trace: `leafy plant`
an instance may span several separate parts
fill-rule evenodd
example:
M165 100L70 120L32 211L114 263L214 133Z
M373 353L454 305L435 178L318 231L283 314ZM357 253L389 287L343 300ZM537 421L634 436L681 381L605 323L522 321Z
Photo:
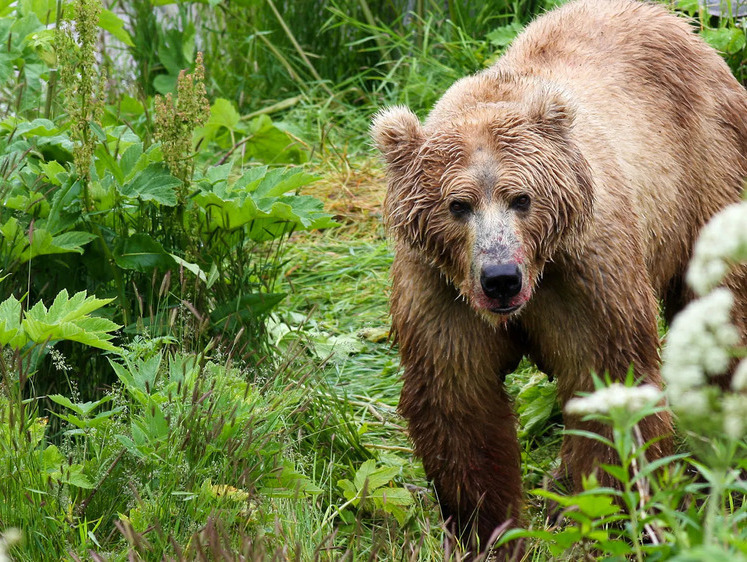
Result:
M347 479L340 480L338 484L347 502L338 508L334 514L340 515L344 507L351 506L370 511L379 511L393 515L402 526L408 514L407 510L413 503L411 494L407 489L391 485L394 478L400 471L399 466L376 468L376 461L371 459L364 462L356 472L352 481Z
M130 101L103 111L103 97L98 89L99 64L92 55L99 25L126 43L128 38L117 17L90 0L80 0L56 35L60 79L67 101L65 107L52 105L47 118L28 118L19 110L0 121L0 169L2 173L0 223L0 261L9 278L6 287L27 287L30 301L50 300L63 290L74 292L84 290L116 299L116 318L128 333L146 330L159 336L175 330L199 347L221 330L240 331L250 354L258 357L266 353L263 320L283 296L273 292L284 242L293 231L333 226L321 203L297 192L315 178L299 169L257 166L257 159L279 164L305 161L304 147L264 115L244 123L227 100L216 100L208 120L201 57L193 75L182 74L177 99L169 97L155 104L155 123L151 123L154 100ZM22 21L26 33L43 30L34 13L4 17L10 45ZM33 62L46 72L39 72L35 98L40 105L45 85L50 100L58 75L40 57ZM28 58L10 57L11 71L27 92L25 75L36 52L20 43L17 50ZM227 147L221 163L193 159L195 145ZM150 133L155 126L157 144L151 144ZM186 282L192 271L198 283Z
M111 351L120 350L110 342L113 336L112 332L121 327L106 318L90 316L91 313L110 303L113 299L99 299L87 296L85 292L79 292L69 299L67 291L63 289L48 310L41 301L26 311L22 311L22 303L12 296L0 304L0 346L7 346L17 351L22 349L30 342L44 345L61 340L67 340L79 342L89 346Z

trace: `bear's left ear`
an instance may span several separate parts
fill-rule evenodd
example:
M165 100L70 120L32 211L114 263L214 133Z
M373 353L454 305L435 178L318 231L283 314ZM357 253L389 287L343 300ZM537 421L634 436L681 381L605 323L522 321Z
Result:
M575 108L570 100L562 90L551 87L544 87L536 91L530 101L529 112L530 119L537 124L547 133L564 135L572 128L576 113Z
M389 165L393 166L405 164L404 160L409 160L418 150L423 141L422 127L416 115L408 108L404 106L395 106L381 111L375 115L371 127L371 137Z

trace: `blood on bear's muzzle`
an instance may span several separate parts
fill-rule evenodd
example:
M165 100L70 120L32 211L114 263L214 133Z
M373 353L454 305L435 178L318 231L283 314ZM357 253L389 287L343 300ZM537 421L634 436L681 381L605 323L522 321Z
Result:
M508 308L510 300L521 292L522 286L522 274L518 265L514 263L508 263L504 264L492 264L483 266L480 277L480 281L483 291L487 297L500 301L502 307Z

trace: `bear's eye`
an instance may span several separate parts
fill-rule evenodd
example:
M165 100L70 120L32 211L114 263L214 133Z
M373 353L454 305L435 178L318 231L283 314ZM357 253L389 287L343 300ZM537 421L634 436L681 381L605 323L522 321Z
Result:
M469 214L472 210L471 204L465 201L454 200L450 203L449 207L450 211L454 216L459 217L464 217Z
M520 211L525 211L529 209L531 201L530 197L526 194L522 194L513 199L510 204L511 208Z

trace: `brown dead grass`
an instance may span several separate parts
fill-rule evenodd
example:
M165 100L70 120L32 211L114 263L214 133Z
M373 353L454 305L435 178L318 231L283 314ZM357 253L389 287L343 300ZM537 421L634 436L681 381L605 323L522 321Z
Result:
M304 189L304 194L312 195L324 202L325 208L342 226L335 230L340 237L366 237L379 234L382 223L382 212L386 186L386 181L383 169L373 160L342 168L321 170L322 179Z

